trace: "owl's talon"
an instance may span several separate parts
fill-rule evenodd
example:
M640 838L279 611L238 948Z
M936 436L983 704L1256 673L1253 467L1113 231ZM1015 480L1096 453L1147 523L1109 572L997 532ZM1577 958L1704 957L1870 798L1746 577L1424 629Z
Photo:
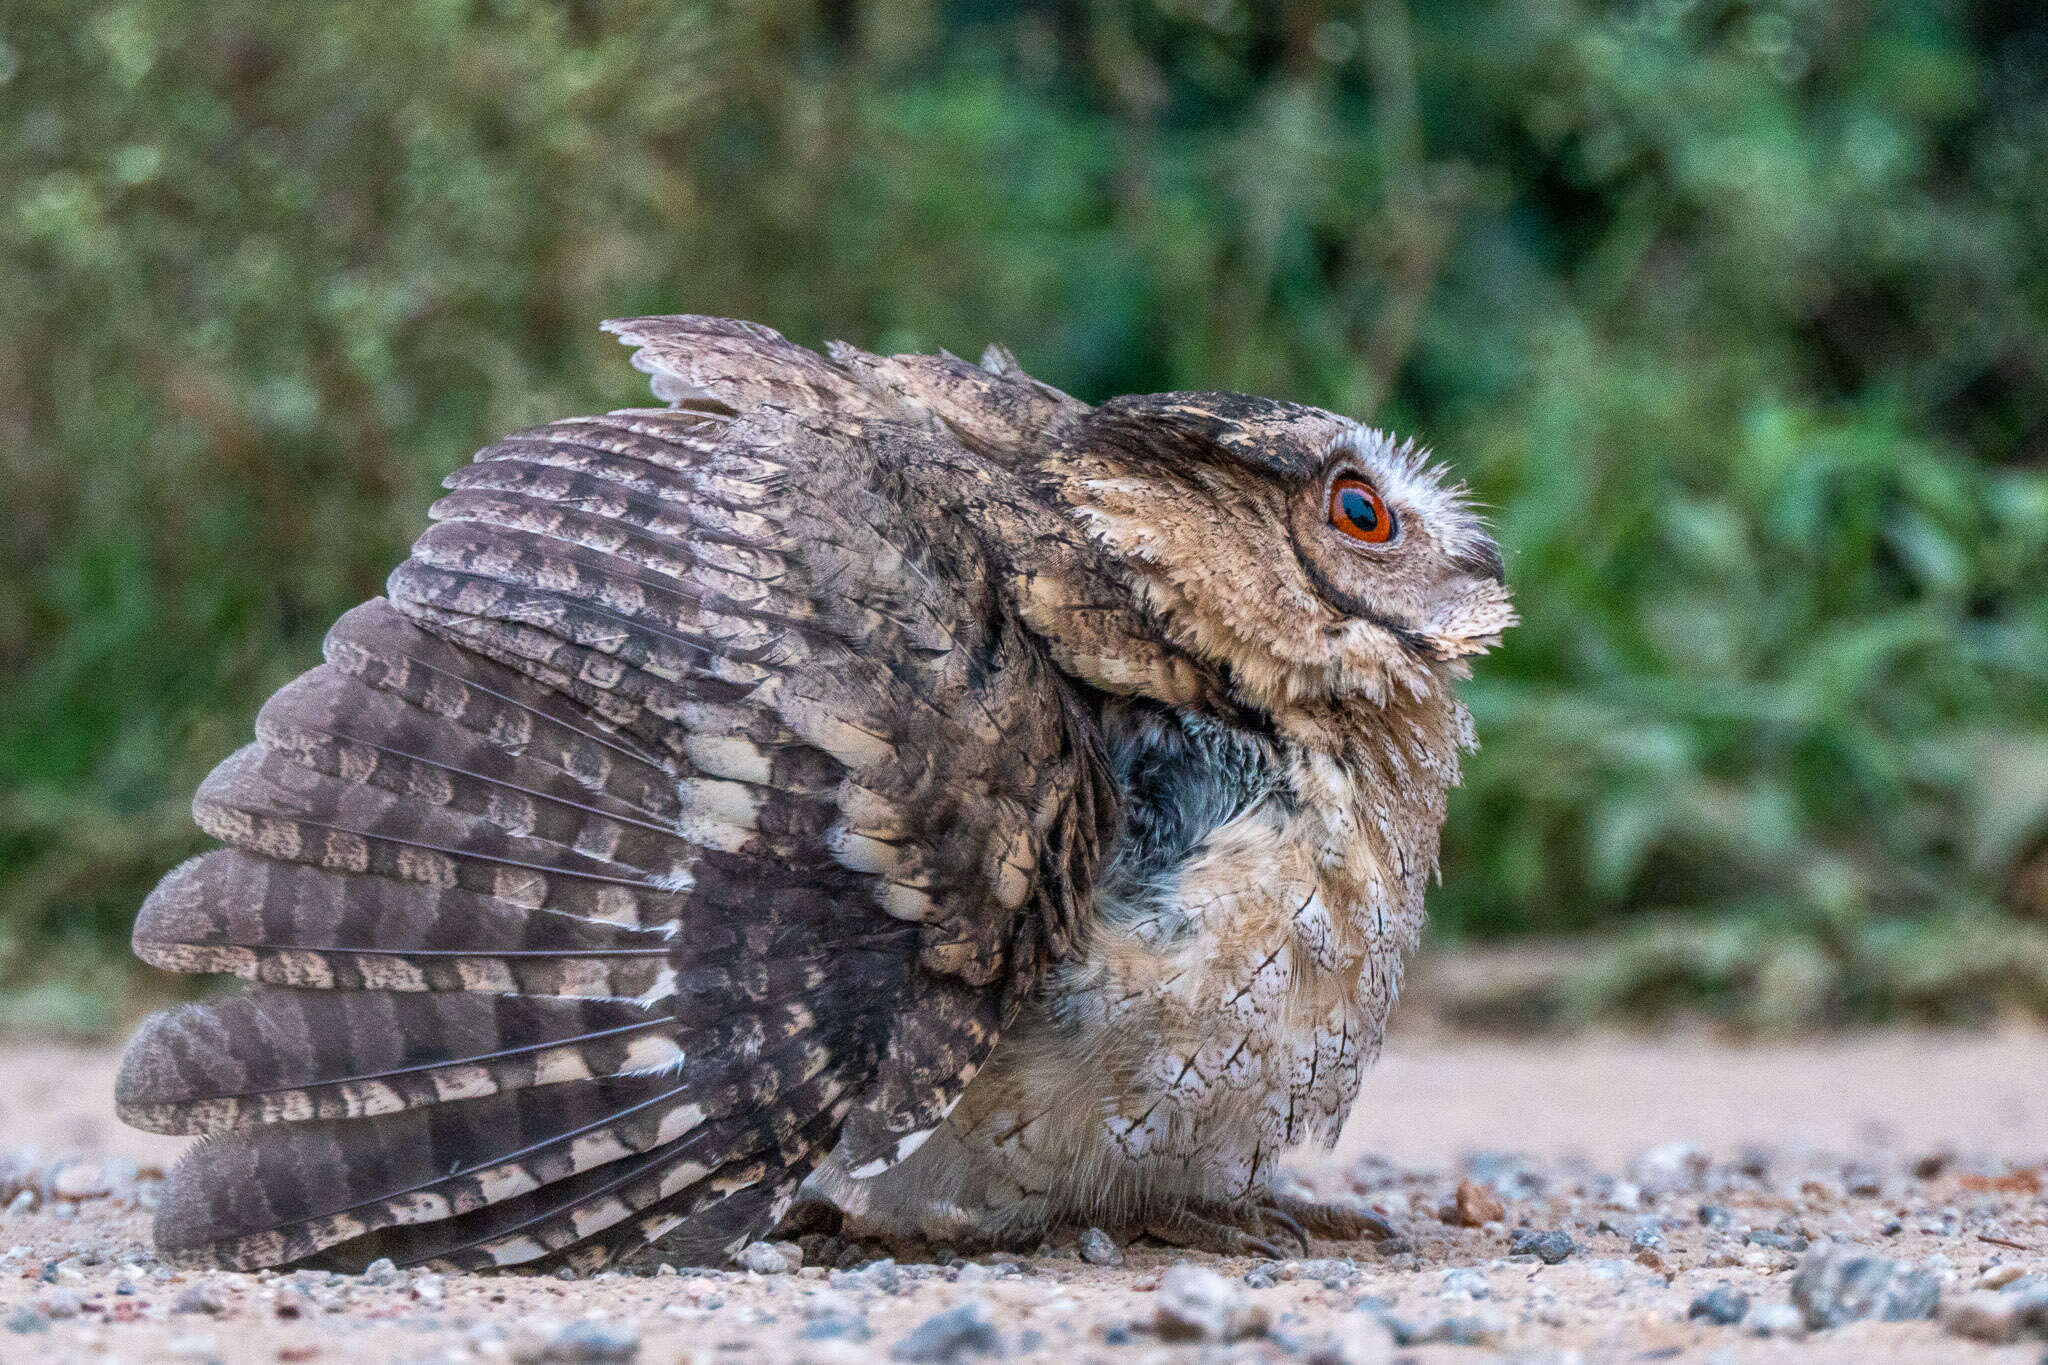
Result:
M1305 1257L1311 1252L1310 1234L1279 1200L1275 1199L1261 1204L1256 1210L1262 1224L1276 1224L1298 1243L1301 1255Z
M1262 1210L1254 1209L1224 1208L1210 1212L1187 1209L1169 1217L1151 1221L1143 1229L1143 1234L1169 1246L1227 1256L1247 1256L1278 1260L1289 1259L1290 1252L1246 1224L1257 1219Z
M1298 1230L1305 1227L1312 1234L1330 1241L1355 1242L1371 1238L1383 1241L1398 1240L1399 1230L1383 1215L1367 1206L1346 1201L1324 1201L1290 1195L1274 1195L1269 1206ZM1304 1236L1303 1245L1306 1250L1307 1240Z

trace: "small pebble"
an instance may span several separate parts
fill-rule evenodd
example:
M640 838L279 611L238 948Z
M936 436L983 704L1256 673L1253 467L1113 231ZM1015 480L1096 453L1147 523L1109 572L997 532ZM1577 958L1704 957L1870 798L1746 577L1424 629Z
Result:
M16 1310L7 1317L5 1325L10 1332L26 1335L49 1331L51 1320L47 1315L33 1308L23 1307Z
M1167 1269L1158 1286L1153 1328L1164 1341L1227 1341L1262 1333L1267 1322L1263 1306L1246 1304L1241 1290L1215 1271L1184 1263Z
M1993 1344L2009 1344L2028 1334L2048 1339L2048 1294L2036 1295L1976 1291L1945 1303L1940 1310L1941 1325L1950 1334Z
M406 1273L397 1267L390 1258L378 1258L370 1263L364 1270L360 1278L363 1284L375 1287L389 1287L405 1283L407 1278Z
M1518 1229L1510 1238L1508 1249L1510 1255L1534 1255L1545 1264L1556 1265L1568 1259L1578 1248L1569 1234L1561 1230Z
M222 1295L212 1286L204 1284L194 1284L187 1287L178 1294L173 1305L174 1313L198 1313L215 1317L224 1312L227 1305Z
M1381 1319L1396 1345L1402 1347L1438 1344L1469 1346L1486 1346L1498 1344L1506 1331L1505 1322L1493 1314L1482 1313L1440 1316L1419 1321L1409 1321L1389 1315Z
M83 1302L77 1293L68 1289L58 1289L40 1298L35 1306L52 1319L60 1320L77 1317L83 1310Z
M1716 1325L1731 1325L1741 1322L1750 1307L1749 1296L1724 1283L1694 1298L1688 1308L1687 1320L1703 1320Z
M1124 1254L1114 1241L1100 1228L1090 1227L1079 1238L1079 1253L1082 1260L1090 1264L1101 1266L1118 1266L1124 1263Z
M1379 1318L1368 1316L1346 1323L1340 1330L1309 1349L1303 1356L1304 1365L1391 1365L1397 1344L1387 1324Z
M968 1356L1000 1353L1002 1343L987 1303L979 1298L970 1298L952 1308L927 1318L891 1348L890 1359L908 1362L952 1362Z
M1992 1266L1983 1271L1976 1283L1979 1289L2000 1289L2022 1277L2026 1270L2021 1266L2011 1262Z
M1744 1318L1744 1329L1748 1334L1759 1337L1797 1337L1805 1335L1806 1323L1799 1309L1787 1303L1767 1303L1753 1306Z
M1298 1279L1320 1284L1327 1289L1342 1289L1356 1283L1361 1277L1361 1271L1355 1262L1347 1258L1317 1258L1282 1263L1281 1279Z
M738 1264L745 1269L763 1275L784 1275L790 1273L792 1266L779 1250L766 1242L749 1242L736 1259Z
M1791 1296L1809 1328L1817 1331L1872 1317L1891 1322L1915 1320L1935 1316L1941 1285L1932 1273L1885 1257L1863 1253L1852 1247L1830 1243L1805 1256L1792 1278Z
M1447 1298L1462 1296L1477 1300L1490 1297L1491 1289L1484 1275L1477 1268L1463 1267L1449 1269L1443 1272L1440 1295Z
M1655 1196L1698 1189L1709 1166L1709 1158L1703 1149L1691 1142L1679 1141L1662 1145L1644 1153L1630 1166L1630 1178L1644 1191Z
M640 1351L640 1333L632 1324L593 1320L580 1320L560 1327L535 1325L537 1329L511 1345L511 1358L520 1365L615 1365L636 1360Z
M75 1201L103 1198L112 1192L112 1181L97 1163L80 1162L67 1165L60 1169L51 1183L51 1191L56 1198Z
M1497 1193L1488 1186L1468 1178L1459 1182L1452 1205L1452 1218L1448 1220L1460 1225L1474 1227L1503 1220L1506 1215L1505 1204Z
M854 1312L845 1310L832 1310L811 1318L799 1334L800 1339L813 1341L836 1340L855 1342L865 1342L873 1335L864 1318Z

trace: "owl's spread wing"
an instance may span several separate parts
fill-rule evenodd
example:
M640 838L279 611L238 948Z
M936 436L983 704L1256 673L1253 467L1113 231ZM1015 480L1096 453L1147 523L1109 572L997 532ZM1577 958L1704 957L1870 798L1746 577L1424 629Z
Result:
M158 1241L179 1258L246 1267L307 1259L488 1266L563 1254L580 1265L665 1234L683 1255L715 1259L774 1222L806 1172L838 1142L854 1169L882 1170L939 1123L1048 959L1072 938L1114 809L1092 725L1006 599L996 551L923 457L941 443L954 470L965 451L768 330L700 318L632 323L659 393L683 406L555 423L499 442L451 478L429 529L379 598L341 618L319 665L264 706L254 744L221 763L195 798L196 818L225 845L167 876L137 920L137 951L167 969L240 974L251 992L155 1016L130 1045L117 1096L124 1118L147 1129L210 1135L175 1171L159 1209Z

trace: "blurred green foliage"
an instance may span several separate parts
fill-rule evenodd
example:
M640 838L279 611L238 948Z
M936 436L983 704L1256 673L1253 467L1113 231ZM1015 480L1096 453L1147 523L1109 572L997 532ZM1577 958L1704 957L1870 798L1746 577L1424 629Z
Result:
M1439 929L1479 936L1637 926L1591 987L1603 1001L1697 1001L1775 1023L2048 1001L2048 936L2014 915L2048 878L2048 20L2036 5L1839 0L1297 4L1261 10L1224 0L1028 5L312 0L8 0L0 26L0 982L40 984L17 1015L89 1028L120 981L108 953L152 880L199 841L183 811L197 777L245 738L260 698L314 660L319 634L402 556L441 475L498 432L559 415L645 400L598 317L657 311L721 312L886 350L1009 343L1036 374L1087 397L1176 387L1241 388L1328 405L1425 438L1493 505L1526 622L1470 689L1484 739L1449 830Z

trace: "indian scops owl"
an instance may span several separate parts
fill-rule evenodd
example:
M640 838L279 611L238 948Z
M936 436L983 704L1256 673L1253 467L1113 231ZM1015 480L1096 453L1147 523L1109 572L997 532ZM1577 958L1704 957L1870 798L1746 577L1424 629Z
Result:
M361 1266L378 1257L464 1269L554 1259L587 1268L656 1238L670 1257L715 1261L774 1228L804 1188L881 1234L1030 1243L1054 1227L1091 1224L1224 1250L1266 1250L1286 1232L1357 1233L1371 1220L1276 1193L1276 1158L1295 1143L1333 1141L1380 1041L1437 862L1439 823L1472 727L1451 686L1513 621L1498 551L1463 500L1415 450L1325 411L1237 395L1179 392L1086 405L1028 377L1006 357L819 355L747 322L668 316L611 323L668 406L558 422L500 441L459 471L388 590L335 624L321 664L276 694L194 799L198 824L226 845L170 872L139 914L136 951L161 968L241 975L251 989L153 1016L130 1044L118 1088L122 1117L150 1131L207 1135L170 1176L157 1216L160 1249L190 1264Z

